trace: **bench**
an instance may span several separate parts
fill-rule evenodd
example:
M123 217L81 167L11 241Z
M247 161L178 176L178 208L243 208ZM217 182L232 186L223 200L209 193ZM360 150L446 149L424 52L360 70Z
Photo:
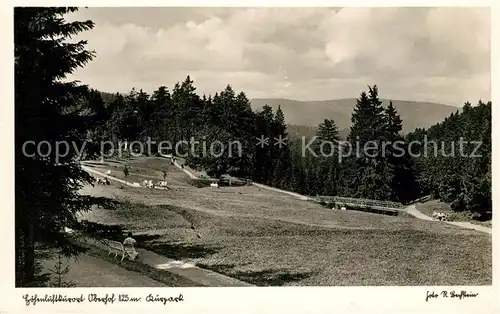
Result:
M108 246L109 253L108 251L108 255L112 254L110 253L115 253L114 259L115 258L120 254L122 255L122 256L121 260L122 262L126 255L128 255L122 243L115 241L106 239L106 240L102 241Z

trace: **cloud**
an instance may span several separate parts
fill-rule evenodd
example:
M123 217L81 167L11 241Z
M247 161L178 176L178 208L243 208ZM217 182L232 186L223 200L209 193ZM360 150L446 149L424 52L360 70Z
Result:
M161 85L171 86L191 74L200 93L213 94L230 84L237 90L243 90L250 97L280 97L303 100L312 100L357 97L367 84L378 84L383 98L431 101L460 105L465 101L490 100L490 14L488 9L460 8L345 8L341 9L321 8L89 8L72 15L70 19L92 19L96 24L96 28L79 36L89 41L88 47L97 51L97 58L85 67L75 73L74 77L95 88L110 92L130 90L133 86L151 92Z

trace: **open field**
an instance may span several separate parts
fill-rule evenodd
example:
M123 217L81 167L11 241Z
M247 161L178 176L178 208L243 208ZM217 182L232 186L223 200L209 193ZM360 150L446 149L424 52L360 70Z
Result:
M289 196L251 186L222 188L218 189L190 187L188 176L173 166L168 171L167 182L171 176L181 188L164 190L124 187L113 182L108 186L85 187L82 192L114 198L124 202L117 210L96 209L82 215L83 219L108 224L118 224L135 233L140 245L168 257L189 261L232 277L258 285L481 285L491 284L491 236L475 231L433 221L424 221L409 217L380 215L362 212L329 210L315 203L298 200ZM133 173L137 167L139 175L161 175L161 169L170 165L167 159L139 158L130 162ZM118 167L112 175L117 175L123 168ZM114 169L107 166L98 166L103 169Z
M128 162L130 169L129 174L126 179L123 170L127 162L125 161L107 160L102 163L98 161L92 162L86 162L86 165L98 171L105 172L106 170L110 170L112 176L131 182L141 182L145 180L153 180L156 184L156 181L163 180L163 175L162 171L166 171L167 175L166 181L168 182L169 186L176 187L190 187L191 185L188 180L185 179L185 174L175 166L170 164L170 163L167 159L158 157L159 158L135 158Z

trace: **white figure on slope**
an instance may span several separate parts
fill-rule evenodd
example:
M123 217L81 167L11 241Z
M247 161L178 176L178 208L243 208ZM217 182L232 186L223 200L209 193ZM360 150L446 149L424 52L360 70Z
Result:
M124 240L123 245L126 252L129 256L131 260L134 260L137 256L138 254L136 250L135 249L136 240L132 238L132 234L130 231L128 234L128 237Z

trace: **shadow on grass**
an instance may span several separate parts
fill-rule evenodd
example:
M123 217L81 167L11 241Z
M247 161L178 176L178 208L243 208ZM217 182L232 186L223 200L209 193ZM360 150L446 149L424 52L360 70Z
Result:
M75 229L82 231L86 235L94 238L101 239L108 239L117 241L122 242L127 235L126 226L122 225L110 225L87 221L88 220L82 220ZM133 237L137 242L140 247L147 246L147 242L150 242L161 238L161 235L153 234L134 234Z
M259 286L283 286L289 283L303 280L315 274L315 272L298 272L288 269L269 269L257 271L233 271L236 265L232 264L218 264L210 265L201 263L197 263L198 267L214 271L239 280ZM248 265L249 263L238 266Z
M141 262L132 261L125 259L121 261L110 256L104 251L94 247L88 246L87 254L89 255L117 265L127 270L135 272L148 277L152 279L162 283L170 287L197 287L204 286L180 275L175 274L167 271L157 269L151 266L140 263Z
M209 179L205 179L199 178L197 179L190 179L189 182L191 185L197 188L202 188L209 187L212 182L213 181Z
M179 243L157 242L161 235L140 234L136 235L132 236L137 242L137 246L172 259L186 259L203 258L218 252L218 248L216 247L198 244L185 244ZM120 225L109 225L83 220L79 224L75 229L80 230L83 235L100 240L107 239L122 242L126 236L126 226Z
M313 272L293 272L289 270L285 269L267 269L269 270L256 271L238 272L233 275L234 277L246 282L252 283L259 286L282 286L288 283L295 282L305 279L309 277L315 273Z
M144 248L154 252L161 255L174 259L188 259L203 258L218 252L218 248L214 247L210 247L205 245L193 244L166 243L153 243L148 244L144 244Z
M216 272L223 274L229 274L234 273L234 268L237 266L234 264L218 264L208 265L210 264L197 263L196 266ZM245 266L250 264L252 264L248 262L248 263L239 264L238 266Z
M108 239L117 241L121 242L124 238L124 233L123 226L119 225L108 225L89 221L83 220L74 228L81 231L84 235L92 238L101 239Z
M148 245L144 243L156 240L162 237L162 235L150 234L135 234L137 235L133 235L133 237L137 242L139 245L140 246Z

